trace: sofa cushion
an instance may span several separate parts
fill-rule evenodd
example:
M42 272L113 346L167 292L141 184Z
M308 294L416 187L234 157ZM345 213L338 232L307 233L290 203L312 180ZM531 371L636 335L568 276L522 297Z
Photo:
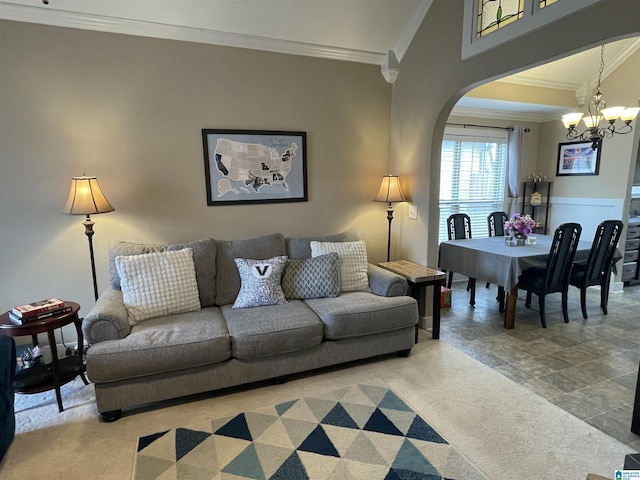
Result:
M127 309L130 323L135 324L141 321L160 316L200 310L200 304L194 264L191 249L188 248L176 251L169 251L137 255L116 257L116 263L121 282L124 303Z
M168 251L180 250L184 248L190 248L192 249L199 295L200 301L202 307L209 307L215 305L216 271L216 242L212 237L186 243L166 246Z
M286 263L282 277L282 287L285 297L291 299L307 299L316 298L335 297L340 294L340 282L338 264L338 254L334 252L324 255L313 258L301 259L288 259Z
M286 256L278 256L270 259L262 260L257 260L238 258L234 260L236 264L241 278L241 287L232 308L246 308L262 306L275 305L286 303L286 299L281 286L281 277L287 258Z
M144 254L159 252L166 250L166 246L157 244L140 244L122 241L110 241L108 248L110 281L110 284L115 288L121 288L120 276L118 272L115 259L119 256L126 256Z
M235 263L235 258L247 258L261 260L283 255L286 255L284 238L282 234L271 234L258 237L240 240L217 241L216 256L216 305L232 304L238 295L241 285L240 276Z
M370 291L368 276L368 263L366 245L363 240L352 242L323 242L311 241L311 257L315 257L333 252L337 252L339 257L338 261L340 273L341 292L362 291Z
M88 374L93 382L110 382L129 378L187 369L199 366L213 364L229 359L231 355L231 347L226 325L218 307L214 307L177 315L157 317L133 326L129 335L121 340L100 342L92 345L87 354L87 362Z
M233 357L246 360L272 356L306 349L321 344L323 337L323 323L301 300L293 300L285 304L273 306L266 306L247 309L233 309L230 304L220 307L226 322L230 337Z
M393 297L384 297L366 292L349 292L336 298L312 299L304 301L320 318L324 324L324 334L326 339L336 340L396 330L416 325L418 321L418 315L417 302L412 298L407 296Z
M311 258L311 249L310 245L311 241L328 242L347 242L361 240L359 233L354 227L349 230L336 234L326 236L304 237L291 237L286 239L286 247L288 258Z

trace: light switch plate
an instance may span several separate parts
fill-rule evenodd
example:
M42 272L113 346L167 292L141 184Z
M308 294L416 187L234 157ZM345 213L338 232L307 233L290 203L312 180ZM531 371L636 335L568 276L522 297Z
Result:
M413 220L417 220L417 206L416 206L410 205L412 206L409 206L408 214L408 218Z

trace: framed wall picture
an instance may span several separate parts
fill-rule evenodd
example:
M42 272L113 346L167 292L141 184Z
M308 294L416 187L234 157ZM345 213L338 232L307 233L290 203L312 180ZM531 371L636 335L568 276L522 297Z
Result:
M207 201L208 206L290 202L303 202L308 200L307 191L306 162L306 132L248 130L202 129L205 170Z
M600 140L596 149L592 149L592 141L579 141L560 143L559 148L557 170L556 176L583 175L599 175L599 166L602 147L602 140Z

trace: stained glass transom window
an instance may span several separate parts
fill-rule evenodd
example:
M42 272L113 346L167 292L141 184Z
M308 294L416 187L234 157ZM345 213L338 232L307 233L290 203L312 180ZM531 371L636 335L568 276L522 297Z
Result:
M545 7L554 3L560 0L539 0L539 8L541 9Z
M524 0L478 0L478 8L477 37L479 38L488 34L498 29L523 17L524 11ZM548 4L558 0L546 0L547 5Z

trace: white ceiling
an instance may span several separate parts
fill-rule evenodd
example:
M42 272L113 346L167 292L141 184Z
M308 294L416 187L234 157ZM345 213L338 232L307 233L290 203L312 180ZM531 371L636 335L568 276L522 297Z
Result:
M401 60L433 0L152 0L50 0L47 6L40 0L0 0L0 19L4 19L125 34L181 40L343 60L380 65L389 49ZM586 81L595 86L600 60L600 49L596 48L499 80L513 83L576 90ZM534 121L544 121L545 117L556 116L567 108L511 102L500 102L464 97L453 112L478 116L511 117ZM640 47L640 39L629 39L606 45L604 78Z

